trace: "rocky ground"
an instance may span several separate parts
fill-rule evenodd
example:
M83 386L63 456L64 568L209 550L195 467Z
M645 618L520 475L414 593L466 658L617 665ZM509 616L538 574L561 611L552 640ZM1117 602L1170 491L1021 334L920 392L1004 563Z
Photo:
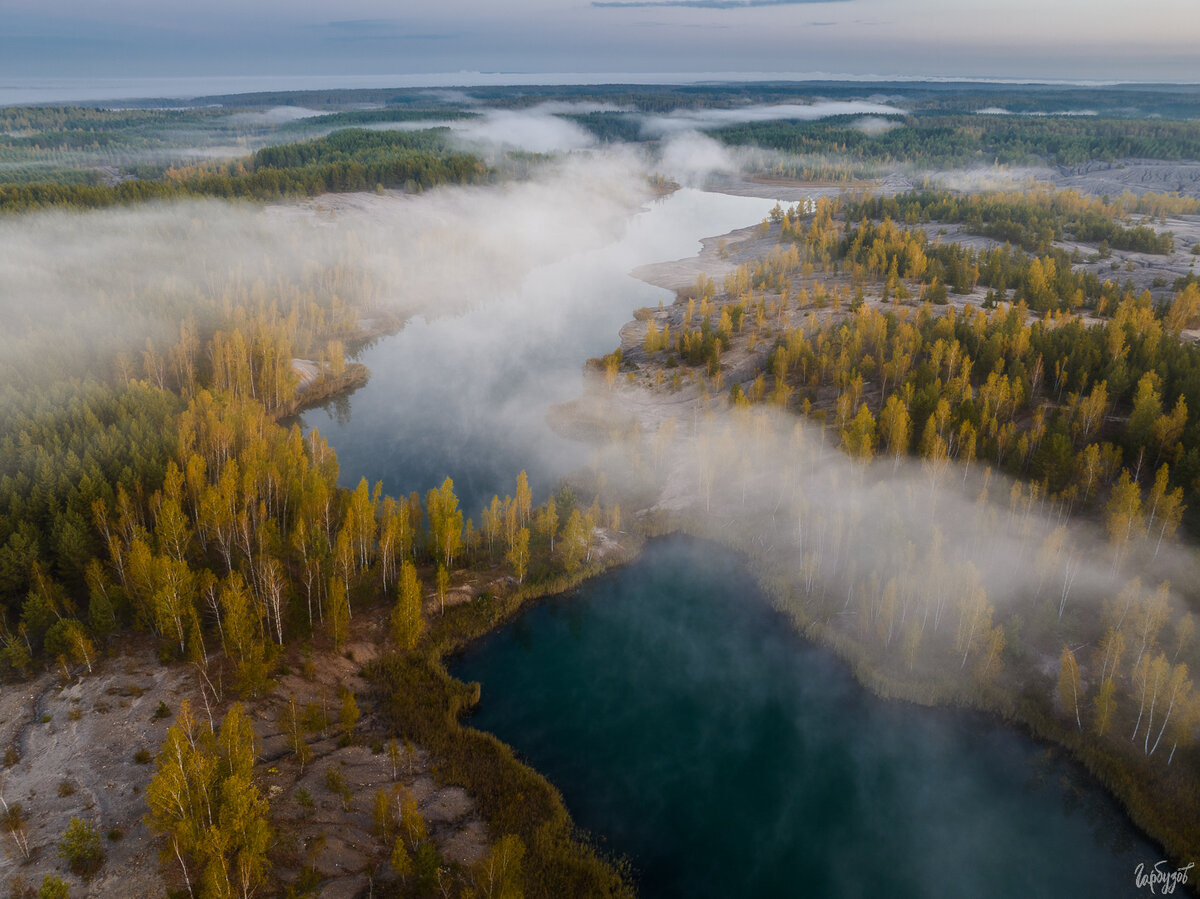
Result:
M0 793L10 809L19 804L26 818L23 829L28 851L19 846L18 833L3 832L5 854L0 859L0 888L10 888L18 879L39 886L45 874L54 873L68 881L79 896L83 886L57 855L57 843L72 817L80 817L100 831L107 861L87 887L87 896L162 897L166 888L159 871L157 851L142 817L145 813L144 790L154 773L152 760L182 699L199 696L192 670L182 665L163 667L145 643L98 662L92 674L66 679L61 671L44 674L35 681L0 688L0 751L5 753L5 766L0 772Z
M34 681L0 687L0 793L10 810L19 804L24 822L16 833L1 828L0 894L11 895L23 885L37 887L46 874L55 874L71 884L72 894L99 897L160 897L176 884L177 872L169 860L160 867L158 846L145 822L145 790L154 774L154 758L183 700L189 700L200 718L207 717L198 669L182 664L160 665L150 640L141 638L96 663L94 672L47 672ZM360 670L377 652L384 624L364 617L354 621L353 638L342 654L296 652L268 695L245 703L260 740L259 785L269 799L275 838L272 855L277 882L291 882L302 874L325 896L352 897L367 889L389 851L372 832L371 812L376 791L400 784L411 792L445 861L469 866L488 850L488 832L470 797L462 789L441 784L433 774L433 760L420 747L403 745L397 765L385 750L389 733L373 711ZM100 832L106 860L89 884L70 873L56 852L58 843L72 816L83 818ZM293 695L299 707L326 721L305 735L311 758L301 767L280 720ZM342 686L354 692L361 714L350 741L337 724ZM211 710L218 716L232 697Z

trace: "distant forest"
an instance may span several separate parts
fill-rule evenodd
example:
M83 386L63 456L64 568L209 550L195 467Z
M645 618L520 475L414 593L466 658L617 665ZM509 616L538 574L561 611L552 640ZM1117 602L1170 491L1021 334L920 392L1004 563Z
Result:
M451 150L437 130L412 132L347 129L317 140L265 148L247 159L169 171L163 180L133 179L112 185L56 184L0 185L0 211L21 211L50 206L97 208L153 199L204 197L269 199L287 196L315 196L328 192L363 191L379 187L418 190L445 183L469 183L485 178L487 169L476 156Z
M602 104L607 110L564 109L554 114L581 126L601 142L654 143L657 136L642 129L647 117L684 110L735 109L753 105L881 100L899 111L887 116L838 116L814 121L782 120L748 122L709 129L710 135L729 146L751 149L747 165L778 176L841 181L875 177L892 167L936 168L1005 165L1075 166L1133 158L1179 161L1200 159L1200 91L1187 85L1115 86L1102 89L1039 85L937 84L900 82L779 82L758 84L472 87L456 95L433 94L423 89L283 92L122 102L120 109L97 103L66 106L0 108L0 213L61 205L88 208L180 196L240 197L259 200L382 187L417 190L440 184L476 181L485 174L481 161L453 149L435 125L499 110L533 109L548 102ZM430 122L429 132L369 130ZM526 171L518 154L509 154L513 175ZM279 150L267 163L256 153L268 148ZM280 160L304 158L303 166Z

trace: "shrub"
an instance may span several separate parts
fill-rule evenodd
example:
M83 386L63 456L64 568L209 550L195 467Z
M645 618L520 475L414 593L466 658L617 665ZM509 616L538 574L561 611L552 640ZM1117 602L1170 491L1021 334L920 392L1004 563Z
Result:
M69 885L59 878L53 875L46 875L43 879L42 884L36 895L38 899L69 899Z
M70 871L87 881L101 868L106 856L101 846L99 833L93 826L79 818L72 818L59 844L58 855L67 861Z

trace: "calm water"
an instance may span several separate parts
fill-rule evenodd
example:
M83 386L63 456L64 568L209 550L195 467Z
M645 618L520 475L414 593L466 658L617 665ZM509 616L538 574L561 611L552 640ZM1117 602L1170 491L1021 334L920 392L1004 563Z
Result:
M474 517L493 494L513 494L518 471L527 469L536 500L540 502L560 477L587 462L590 448L557 436L544 421L548 406L579 397L584 359L610 352L619 345L618 331L637 307L673 301L673 294L630 277L628 272L637 265L695 255L702 238L760 222L775 202L684 189L632 217L624 237L612 244L533 270L513 294L481 298L478 307L465 315L410 321L400 333L376 343L360 357L372 372L370 383L342 402L303 414L305 428L317 427L337 451L344 485L353 487L362 476L382 480L388 494L423 493L450 475L466 515Z
M734 557L708 546L671 540L653 545L640 562L571 596L537 606L457 660L456 675L483 683L483 701L472 724L500 735L561 789L576 821L634 862L646 897L825 896L1129 896L1135 864L1158 858L1108 799L1075 769L1027 738L974 715L881 702L862 690L831 655L801 641L771 615ZM773 203L684 190L632 219L623 240L533 271L513 295L486 298L469 314L410 325L363 354L374 375L366 387L329 409L305 413L305 425L319 427L339 454L343 483L381 479L391 494L424 491L449 475L469 516L496 493L512 492L517 471L526 467L538 502L562 475L586 461L588 449L558 438L544 423L547 406L579 395L583 359L610 351L632 309L671 297L626 275L636 265L694 254L700 238L758 222Z
M455 662L455 676L482 682L482 702L470 724L498 735L559 787L576 821L633 861L645 897L836 896L1106 897L1132 895L1135 864L1160 857L1080 770L1018 733L973 714L885 702L864 691L829 653L799 640L770 610L735 557L708 544L672 540L653 544L640 562L584 587L578 594L536 606Z

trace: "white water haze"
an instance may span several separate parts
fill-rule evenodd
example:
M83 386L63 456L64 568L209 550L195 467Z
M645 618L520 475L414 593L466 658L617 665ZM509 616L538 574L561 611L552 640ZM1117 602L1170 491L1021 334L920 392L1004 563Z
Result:
M886 104L860 101L823 101L811 104L776 104L750 105L726 109L712 108L689 110L678 110L666 115L646 116L642 124L643 134L649 137L658 137L683 131L699 131L746 123L777 121L812 121L836 116L853 115L902 115L904 110Z
M543 109L483 118L474 134L496 144L576 150L523 181L488 187L445 187L417 196L342 195L268 207L212 202L180 202L87 213L45 212L0 221L0 313L7 325L2 356L35 382L39 363L69 366L78 346L138 350L147 336L169 342L181 315L217 316L227 294L243 291L268 304L281 284L319 291L336 282L365 318L383 309L404 317L420 316L430 342L416 347L403 379L378 382L390 395L393 419L380 427L378 452L422 434L427 420L451 421L462 452L528 452L528 466L543 491L549 483L534 470L561 471L592 451L543 436L547 402L576 391L583 357L548 360L545 349L569 343L568 334L584 328L589 355L618 346L617 326L639 306L672 299L668 292L637 285L622 275L638 263L694 253L694 238L679 240L707 223L667 217L614 255L601 253L636 226L636 213L649 199L646 162L627 149L578 152L580 130ZM971 566L992 603L1014 602L1040 593L1057 619L1054 585L1075 565L1066 615L1098 614L1098 602L1137 572L1148 590L1168 576L1177 587L1197 583L1194 555L1166 550L1144 571L1132 559L1115 575L1101 535L1091 523L1070 522L1061 550L1039 563L1039 549L1061 520L1039 503L1008 509L1009 483L992 478L989 502L978 504L979 472L932 478L917 465L881 463L863 472L808 428L793 431L794 418L727 420L697 428L703 414L669 396L681 416L668 461L650 467L645 445L631 459L623 442L607 469L612 481L627 477L644 492L647 476L655 486L651 503L678 510L708 506L761 550L764 559L812 572L812 581L843 592L893 571L932 570L935 553L949 562L950 580L920 585L946 597L968 588ZM711 138L684 131L665 139L653 169L690 184L739 167L736 157ZM744 226L758 223L770 201L726 199L745 204ZM643 398L652 411L641 424L647 439L666 413ZM454 348L453 363L432 347ZM449 451L432 443L422 451L436 455ZM598 300L588 281L606 285ZM688 213L686 191L675 208Z

